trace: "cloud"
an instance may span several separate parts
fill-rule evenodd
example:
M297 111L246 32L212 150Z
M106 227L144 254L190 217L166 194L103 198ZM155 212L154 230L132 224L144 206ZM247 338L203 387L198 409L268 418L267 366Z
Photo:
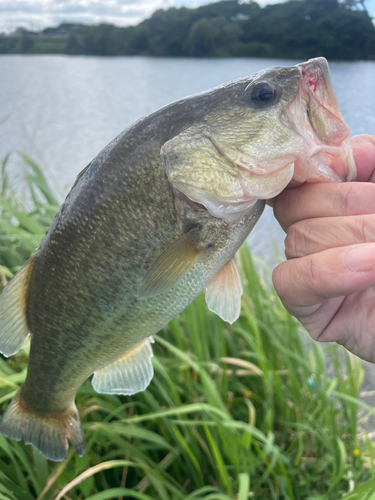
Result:
M79 22L87 24L96 24L102 22L107 22L122 26L136 24L150 15L159 8L167 8L173 5L173 0L0 0L0 31L9 32L20 26L31 29L40 29L50 26L55 26L63 22Z
M181 6L194 7L209 3L210 0L0 0L0 32L10 32L19 27L37 30L47 27L56 26L63 22L74 22L88 24L96 24L104 22L110 23L120 26L134 25L146 18L151 16L154 11L161 8L168 8L172 6L181 7ZM370 14L375 15L375 0L367 0L366 4ZM262 6L269 3L275 3L281 0L257 0Z

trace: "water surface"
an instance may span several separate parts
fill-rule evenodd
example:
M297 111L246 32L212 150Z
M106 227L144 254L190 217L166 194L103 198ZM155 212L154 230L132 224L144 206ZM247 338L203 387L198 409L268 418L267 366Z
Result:
M0 57L0 120L4 117L9 117L0 127L0 160L9 152L20 150L28 154L42 166L61 200L78 173L92 160L95 155L119 133L140 118L177 99L206 90L219 84L251 74L268 66L295 64L296 61L263 59L175 59L132 57L101 58L97 57L39 56L6 55ZM375 62L334 62L330 64L332 78L344 118L351 129L352 135L360 133L375 133ZM274 243L282 254L284 234L274 219L271 210L267 209L249 239L253 251L273 266L274 260ZM20 163L15 154L11 156L12 175L20 176Z

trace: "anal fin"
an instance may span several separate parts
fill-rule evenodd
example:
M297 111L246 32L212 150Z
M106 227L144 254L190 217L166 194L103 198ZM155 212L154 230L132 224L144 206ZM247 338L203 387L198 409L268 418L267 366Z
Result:
M151 336L135 346L118 359L94 372L92 383L93 387L98 393L131 395L145 390L149 384L153 376L153 368L151 358L153 356L151 344L153 341Z
M30 332L28 326L26 313L29 283L35 256L30 259L25 264L6 286L0 296L0 351L4 356L8 357L18 352L25 342Z
M240 274L234 259L232 257L214 277L209 284L206 290L205 298L209 309L217 314L225 321L232 323L239 317L241 308L241 298L243 291Z

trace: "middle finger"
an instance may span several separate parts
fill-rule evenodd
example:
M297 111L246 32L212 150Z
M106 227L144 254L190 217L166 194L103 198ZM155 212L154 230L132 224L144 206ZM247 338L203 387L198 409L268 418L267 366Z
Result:
M310 255L327 249L362 243L375 242L375 214L369 215L362 215L343 217L325 217L301 220L291 225L287 230L287 235L285 241L285 254L287 259L291 259Z

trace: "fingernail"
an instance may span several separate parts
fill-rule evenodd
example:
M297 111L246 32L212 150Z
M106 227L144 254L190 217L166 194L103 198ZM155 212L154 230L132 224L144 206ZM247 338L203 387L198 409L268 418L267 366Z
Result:
M345 261L347 266L351 271L356 272L367 272L375 270L375 244L360 244L351 249L346 253L345 257Z

